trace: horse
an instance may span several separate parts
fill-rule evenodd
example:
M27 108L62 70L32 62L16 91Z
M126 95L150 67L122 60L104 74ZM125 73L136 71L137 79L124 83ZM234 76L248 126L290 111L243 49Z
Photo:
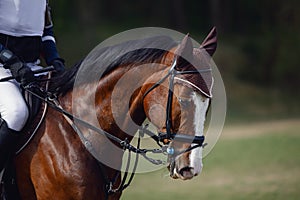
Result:
M88 74L97 73L97 70L104 70L99 80L90 80L88 75L77 85L75 84L78 71L83 68L82 63L70 69L50 83L49 91L56 94L57 107L49 107L44 120L35 135L26 148L14 158L17 184L22 199L38 200L61 199L83 199L87 200L102 199L119 199L123 191L115 189L123 182L120 173L124 151L134 136L127 133L135 133L147 118L155 126L160 134L159 141L168 147L168 167L171 178L186 180L191 179L199 174L202 169L202 159L201 154L203 141L204 122L211 98L212 78L210 67L205 55L213 56L217 45L216 30L214 27L200 46L195 49L188 35L179 43L166 36L160 36L130 41L122 45L115 45L105 48L99 52L98 58L90 57L99 61L92 62L92 68L86 66L83 70ZM92 139L92 145L108 163L100 163L88 149L72 125L79 115L80 116L78 128L87 137ZM98 134L96 129L90 130L82 122L89 124L98 124L106 134L102 135ZM98 64L108 57L114 60L104 69L99 69ZM119 57L120 52L133 46L135 49ZM154 44L161 44L164 48L146 48ZM75 118L65 116L71 114Z

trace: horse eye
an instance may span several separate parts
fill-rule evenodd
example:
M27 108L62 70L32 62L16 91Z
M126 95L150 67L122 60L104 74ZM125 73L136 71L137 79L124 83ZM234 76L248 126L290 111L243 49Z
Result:
M187 107L189 105L190 101L189 99L182 98L178 98L179 104L184 107Z

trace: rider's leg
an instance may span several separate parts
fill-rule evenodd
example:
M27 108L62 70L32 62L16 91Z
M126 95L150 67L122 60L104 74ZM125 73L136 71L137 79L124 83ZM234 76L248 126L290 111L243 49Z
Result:
M18 84L14 81L10 81L6 82L0 82L0 115L1 113L0 122L0 172L4 166L6 162L13 150L20 131L26 123L28 116L28 111L27 106L20 91ZM0 78L7 76L7 72L0 66Z
M15 146L16 141L19 137L18 138L19 134L18 132L8 128L8 126L6 122L1 117L0 120L0 172L3 169L9 157L13 154L13 150Z

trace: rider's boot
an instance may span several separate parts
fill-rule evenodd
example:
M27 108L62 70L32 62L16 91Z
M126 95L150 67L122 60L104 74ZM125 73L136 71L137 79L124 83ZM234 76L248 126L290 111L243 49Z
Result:
M3 120L0 116L0 172L2 171L6 163L12 154L15 147L16 142L19 137L19 136L18 132L13 130L9 128L5 120Z

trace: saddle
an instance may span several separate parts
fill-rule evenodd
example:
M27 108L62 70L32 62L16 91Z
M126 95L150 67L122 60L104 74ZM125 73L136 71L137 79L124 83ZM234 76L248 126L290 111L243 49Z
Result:
M29 112L29 117L26 124L22 130L22 133L20 138L17 142L15 150L15 155L17 155L28 145L35 135L35 134L43 121L47 110L47 104L43 101L37 97L32 94L40 94L42 90L47 92L48 82L41 82L36 89L34 86L30 91L24 90L23 93L24 98L28 106ZM15 167L13 161L14 157L13 155L11 159L7 164L4 170L1 181L0 190L0 200L21 200L19 193L16 182L16 176ZM48 75L40 76L39 79L43 79L47 78L49 79ZM0 177L1 179L1 174Z

